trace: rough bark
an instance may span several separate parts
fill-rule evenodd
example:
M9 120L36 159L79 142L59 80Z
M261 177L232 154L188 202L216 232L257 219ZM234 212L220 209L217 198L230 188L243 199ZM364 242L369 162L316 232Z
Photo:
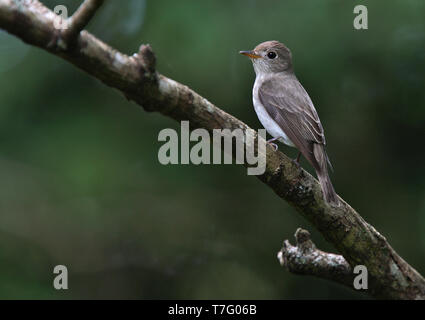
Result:
M278 254L278 258L282 266L292 273L303 275L310 275L338 282L351 288L353 288L353 282L355 274L353 274L353 270L343 256L322 251L316 248L310 237L310 233L306 230L298 228L295 234L296 245L294 246L290 244L288 240L284 241L282 249Z
M220 109L188 87L158 73L155 69L155 57L149 45L142 46L137 54L128 56L112 48L84 30L78 34L73 45L69 45L67 38L62 32L54 28L54 21L58 17L37 0L0 0L0 28L18 37L27 43L41 48L68 61L109 86L119 90L128 98L135 101L147 111L156 111L176 120L189 120L192 128L219 129L237 129L252 130L246 124ZM265 173L258 177L280 197L290 204L319 230L327 240L333 244L351 266L361 264L367 267L369 274L369 293L376 297L396 299L425 299L425 279L395 252L384 237L379 233L342 199L340 207L332 207L325 203L318 182L307 172L293 164L291 160L281 152L276 152L268 144L267 149L267 164Z

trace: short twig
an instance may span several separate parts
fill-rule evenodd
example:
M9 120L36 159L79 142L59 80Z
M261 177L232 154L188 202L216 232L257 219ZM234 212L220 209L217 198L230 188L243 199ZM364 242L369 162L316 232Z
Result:
M295 234L296 244L295 246L291 245L288 240L284 241L282 249L278 253L278 258L282 266L285 266L288 271L296 274L311 275L339 282L352 288L353 286L353 275L351 266L347 262L342 255L340 255L324 252L316 248L310 237L310 233L306 230L298 228Z
M80 33L88 24L96 12L99 7L103 4L104 0L85 0L80 6L77 10L69 19L69 24L67 29L62 32L61 37L68 45L75 41Z

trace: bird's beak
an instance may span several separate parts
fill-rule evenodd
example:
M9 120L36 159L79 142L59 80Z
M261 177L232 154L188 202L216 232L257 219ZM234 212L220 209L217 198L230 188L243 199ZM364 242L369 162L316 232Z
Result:
M263 57L257 54L253 51L240 51L239 53L243 55L248 56L249 58L256 59L261 58Z

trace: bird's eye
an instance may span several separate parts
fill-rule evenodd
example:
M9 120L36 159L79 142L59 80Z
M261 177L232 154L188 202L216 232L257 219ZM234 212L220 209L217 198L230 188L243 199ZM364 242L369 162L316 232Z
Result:
M275 52L272 51L267 53L267 57L270 59L273 59L277 56Z

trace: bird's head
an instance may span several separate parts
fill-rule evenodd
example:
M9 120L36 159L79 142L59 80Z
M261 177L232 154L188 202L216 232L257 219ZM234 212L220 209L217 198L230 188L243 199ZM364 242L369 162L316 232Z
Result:
M248 51L240 51L240 54L247 56L251 59L255 71L257 75L265 73L277 73L287 71L292 71L292 56L290 50L283 44L277 41L268 41L260 44L256 46L254 50Z

